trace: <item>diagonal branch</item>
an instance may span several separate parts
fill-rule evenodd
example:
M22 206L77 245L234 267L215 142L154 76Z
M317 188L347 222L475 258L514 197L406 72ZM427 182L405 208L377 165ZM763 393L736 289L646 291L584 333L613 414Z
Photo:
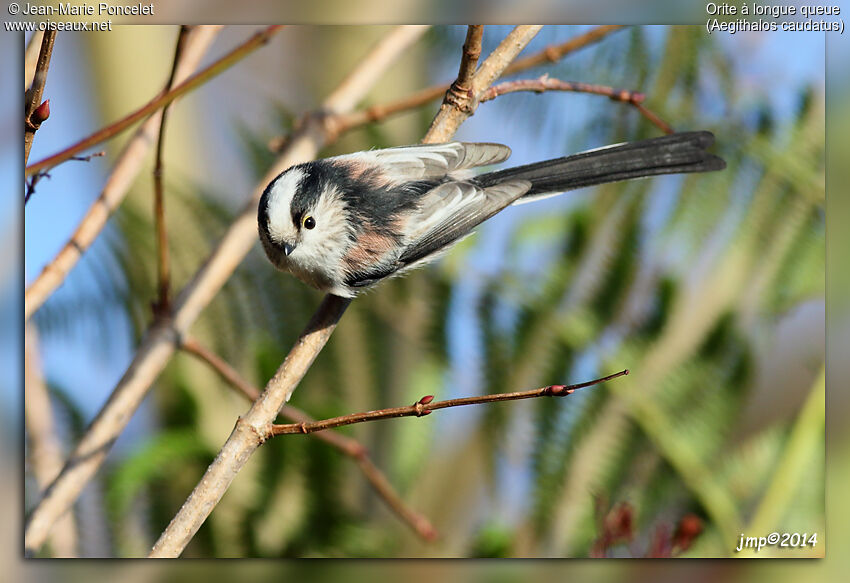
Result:
M202 85L223 72L267 43L275 33L279 32L281 25L272 25L254 35L234 50L177 86L159 95L145 105L121 119L53 155L27 167L25 173L28 176L42 170L46 170L66 160L72 156L101 142L113 137L167 105L184 94Z
M188 337L181 340L179 348L197 358L212 368L219 376L244 397L251 402L255 401L260 395L260 391L240 375L232 366L219 356L201 344L199 341L192 337Z
M290 352L249 412L238 420L232 433L194 490L154 546L148 557L178 557L222 497L237 474L266 437L264 431L273 421L329 338L351 300L327 295ZM540 27L521 27L516 27L481 66L473 79L473 90L477 93L487 88L498 75L534 36ZM441 109L423 142L443 141L452 135L468 115L457 115ZM354 100L348 100L346 105L355 106ZM405 47L405 43L394 48L401 50ZM452 106L452 113L458 109Z
M290 142L289 146L255 187L250 200L243 211L234 221L211 255L177 297L171 318L157 318L144 335L129 367L71 455L62 472L30 515L26 525L25 546L27 552L32 552L42 545L53 522L67 510L103 462L112 444L120 434L175 350L177 339L184 334L218 292L256 241L256 209L258 201L267 183L291 165L311 159L325 142L326 136L321 115L308 118ZM427 27L400 27L395 29L364 58L355 69L325 101L322 107L332 114L348 111L359 102L391 63L425 31ZM334 306L323 303L326 312Z
M327 443L354 461L378 495L388 506L422 538L426 540L434 540L438 534L428 519L409 507L395 490L384 474L372 461L366 448L356 440L335 432L319 432L313 436ZM191 337L182 342L180 348L206 363L237 391L251 401L257 400L260 394L259 389L248 383L231 365ZM299 424L310 424L315 422L308 414L290 405L284 405L279 412L281 416Z
M589 381L571 385L553 385L525 391L492 394L439 401L434 401L431 395L423 397L411 405L353 414L318 421L287 424L274 424L268 427L269 436L275 436L289 434L310 434L347 425L384 419L410 416L419 417L427 415L436 410L461 406L550 396L559 397L570 395L577 390L618 378L629 374L628 368L616 373Z
M41 102L56 35L56 30L48 30L43 34L31 88L25 94L25 115L24 124L25 128L24 143L25 164L27 163L34 136L40 125L49 115L49 101Z
M143 166L145 155L153 142L162 112L156 112L138 128L119 156L99 196L93 203L69 240L58 253L42 270L39 275L27 288L25 294L25 319L29 319L62 283L81 257L101 232L112 212L120 205L137 175ZM190 32L174 78L175 83L183 82L197 68L201 59L222 27L216 26L197 26ZM38 172L30 180L42 175Z
M633 106L646 118L660 129L666 134L672 134L675 130L659 116L641 103L633 103Z

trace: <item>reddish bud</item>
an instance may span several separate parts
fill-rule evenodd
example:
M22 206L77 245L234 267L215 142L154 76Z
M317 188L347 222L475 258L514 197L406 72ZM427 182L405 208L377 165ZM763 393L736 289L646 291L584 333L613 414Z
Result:
M594 542L590 550L590 556L593 558L600 558L606 556L608 548L632 540L634 536L633 523L633 509L628 503L622 502L617 505L605 515L600 526L601 531L599 536Z
M702 532L703 528L702 522L700 518L693 514L688 514L682 518L679 523L673 538L673 546L677 548L681 551L687 550L690 546L695 538Z
M631 506L627 503L621 503L613 510L606 521L606 526L614 539L623 539L630 540L633 536L633 511Z
M50 100L46 100L34 110L31 116L31 122L35 125L39 125L49 117L50 113L50 108L49 104Z
M419 403L425 405L425 404L429 404L434 398L434 396L432 395L426 395L419 400Z

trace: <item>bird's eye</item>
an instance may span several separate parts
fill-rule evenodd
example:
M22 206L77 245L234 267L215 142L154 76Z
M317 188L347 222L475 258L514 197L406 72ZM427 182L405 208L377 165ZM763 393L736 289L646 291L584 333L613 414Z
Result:
M308 216L303 219L303 224L304 228L308 229L312 229L316 226L316 222L314 218L312 216Z

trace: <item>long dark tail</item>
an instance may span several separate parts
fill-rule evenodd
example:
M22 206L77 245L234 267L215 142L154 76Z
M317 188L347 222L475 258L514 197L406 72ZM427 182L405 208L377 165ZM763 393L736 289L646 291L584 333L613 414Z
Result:
M713 133L706 131L679 133L585 152L565 157L507 169L478 176L475 180L481 186L488 187L510 179L523 179L531 181L532 187L520 200L552 193L557 193L594 185L662 174L688 173L720 170L726 167L725 160L707 152L706 148L714 142Z

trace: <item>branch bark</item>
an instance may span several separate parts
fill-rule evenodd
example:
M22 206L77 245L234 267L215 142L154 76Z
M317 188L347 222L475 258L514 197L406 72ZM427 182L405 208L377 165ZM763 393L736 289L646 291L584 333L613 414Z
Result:
M560 397L570 395L576 390L605 382L629 374L627 369L613 374L586 382L570 385L553 385L525 391L492 394L439 401L433 401L431 395L423 397L412 405L352 414L318 421L287 424L273 424L267 430L270 437L288 434L310 434L347 425L383 419L414 416L419 417L427 415L436 410L460 406L543 397L547 396Z
M354 439L335 432L319 432L313 436L327 443L354 461L380 498L406 523L424 540L434 540L438 534L428 519L408 506L395 490L384 474L372 461L365 446ZM259 398L261 392L248 382L232 367L217 355L206 348L193 338L188 338L181 343L181 348L206 363L237 391L252 402ZM308 414L297 408L290 405L284 405L279 412L281 416L295 423L309 424L316 422Z
M25 166L27 162L35 133L49 114L49 107L45 101L42 105L42 98L56 35L56 30L48 30L43 34L31 89L26 92L24 144Z
M204 84L267 43L275 33L279 32L281 25L272 25L254 35L238 47L217 61L170 90L162 93L136 111L115 122L59 152L27 167L25 171L26 176L51 168L84 150L113 137L167 105L184 94Z
M30 318L62 283L81 257L101 232L112 212L120 205L144 163L145 156L154 140L162 113L158 111L143 123L128 142L119 156L99 196L93 203L71 237L58 253L42 270L37 278L30 284L25 293L25 321ZM196 26L189 34L173 82L179 83L187 79L198 66L201 59L222 27L216 26Z

